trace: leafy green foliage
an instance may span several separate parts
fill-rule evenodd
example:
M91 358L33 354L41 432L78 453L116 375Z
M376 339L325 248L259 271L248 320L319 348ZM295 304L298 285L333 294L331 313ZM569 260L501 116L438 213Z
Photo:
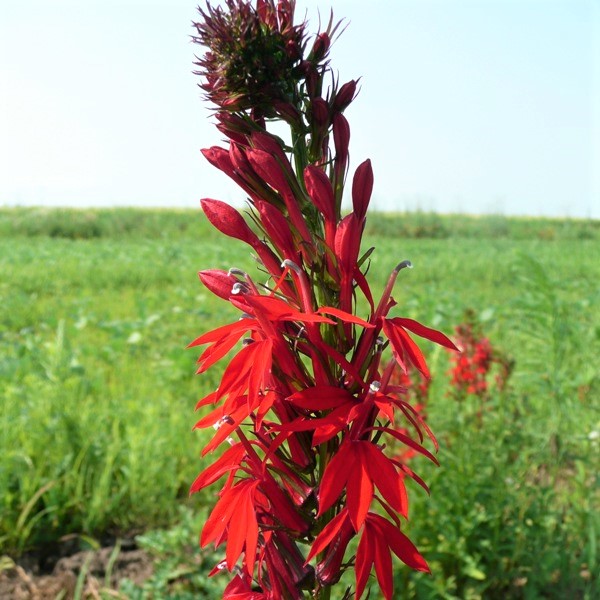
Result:
M147 590L126 588L130 598L163 597L175 581L181 595L214 597L213 581L205 579L213 558L195 556L198 527L179 511L200 465L198 454L204 442L190 430L196 419L190 411L195 399L215 388L219 373L192 378L195 353L183 350L194 332L211 328L222 310L193 276L203 266L251 268L252 259L241 245L216 240L199 213L142 210L62 211L0 210L0 398L0 555L50 544L69 532L95 536L170 527L139 542L156 548L157 570ZM502 394L495 393L486 401L480 425L477 398L458 404L445 394L448 364L445 352L424 347L434 377L428 410L429 423L440 439L439 470L418 459L415 468L431 485L432 497L411 489L412 513L410 535L416 537L433 570L432 577L398 571L396 586L406 598L592 598L597 596L600 456L597 357L600 353L600 246L598 222L498 218L492 228L491 220L423 215L374 216L369 219L366 246L378 245L370 266L373 286L381 285L399 259L410 258L415 266L394 291L408 317L418 316L432 326L450 331L468 307L475 309L488 338L516 361L511 387ZM419 224L426 230L446 229L448 236L406 234L406 229ZM83 235L88 221L96 221L101 235ZM178 566L186 565L186 574L173 578ZM57 223L70 235L53 235Z

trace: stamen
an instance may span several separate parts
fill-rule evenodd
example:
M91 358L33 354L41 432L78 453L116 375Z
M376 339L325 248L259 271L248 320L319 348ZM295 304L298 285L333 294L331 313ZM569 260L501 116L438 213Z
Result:
M247 277L247 273L242 270L237 268L230 268L228 272L228 275L233 276L239 276L245 278Z
M406 268L412 269L413 267L412 262L409 260L404 260L396 266L395 271L398 272L403 269Z
M282 269L283 268L287 268L294 271L296 274L300 275L302 272L301 268L293 261L289 259L285 259L281 264Z
M248 292L248 287L245 283L241 282L236 282L233 286L231 291L232 295L236 295L246 293Z
M381 386L381 383L378 381L374 381L370 384L369 389L371 393L375 393L379 391Z

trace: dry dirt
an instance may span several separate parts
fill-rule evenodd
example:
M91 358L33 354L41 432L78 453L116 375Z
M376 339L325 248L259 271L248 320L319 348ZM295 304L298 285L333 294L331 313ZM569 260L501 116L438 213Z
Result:
M140 584L152 575L153 567L152 559L145 551L137 549L120 549L115 558L114 547L106 547L101 549L85 551L62 557L55 561L53 568L48 573L48 567L53 561L44 560L45 564L40 568L40 561L38 556L28 556L16 563L5 557L0 558L0 600L69 600L73 598L79 576L83 569L85 573L82 597L88 599L101 599L101 594L118 599L127 600L124 596L117 592L119 581L126 578ZM111 555L114 561L111 566Z

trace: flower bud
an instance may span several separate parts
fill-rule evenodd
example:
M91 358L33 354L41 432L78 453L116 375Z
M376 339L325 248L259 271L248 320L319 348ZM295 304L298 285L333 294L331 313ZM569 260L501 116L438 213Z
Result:
M329 125L329 107L327 103L324 99L319 97L314 99L311 104L310 108L313 120L318 127L325 127Z
M202 208L206 216L213 226L226 235L243 241L254 247L260 244L258 237L251 230L237 210L222 201L206 198L201 201Z
M343 85L338 91L335 95L333 103L333 109L337 112L341 112L351 103L355 96L356 91L357 81L351 80Z
M353 179L352 192L353 209L359 221L363 220L366 214L373 188L373 173L371 165L371 161L368 159L357 168Z
M234 277L225 271L214 269L210 269L208 270L201 271L197 274L204 286L215 295L223 299L227 300L231 294L232 287L237 281Z
M333 130L334 142L336 153L336 159L343 162L347 161L350 137L350 128L347 119L342 114L336 113L333 118Z
M327 54L329 50L331 43L330 36L325 32L321 32L316 38L312 49L311 56L312 60L317 63L321 61Z

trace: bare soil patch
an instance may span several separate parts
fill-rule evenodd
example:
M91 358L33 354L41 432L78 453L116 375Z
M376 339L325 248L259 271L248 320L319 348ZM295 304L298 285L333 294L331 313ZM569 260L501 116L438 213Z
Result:
M124 600L124 596L117 591L121 580L126 578L131 580L137 584L141 584L153 574L153 559L145 550L124 546L120 548L110 546L95 550L80 551L68 556L54 557L35 555L27 555L17 562L5 557L0 560L0 600L7 600L71 600L74 596L79 577L83 599L101 599L101 593Z

